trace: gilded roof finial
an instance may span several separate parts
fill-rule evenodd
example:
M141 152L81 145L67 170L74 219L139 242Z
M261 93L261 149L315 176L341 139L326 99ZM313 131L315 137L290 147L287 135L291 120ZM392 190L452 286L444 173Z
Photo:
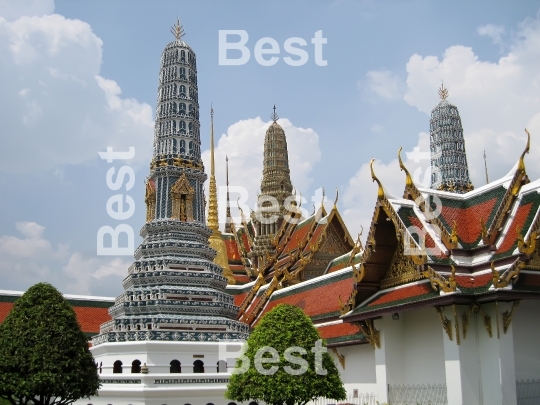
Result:
M176 24L172 26L170 31L174 36L176 40L180 40L185 34L185 32L182 25L181 25L178 16L177 19Z
M381 182L380 181L376 176L373 169L373 163L375 160L375 158L373 158L370 162L370 168L372 180L378 183L378 199L381 199L385 196L384 189Z
M398 159L401 171L404 171L406 175L406 187L409 187L413 185L413 181L411 176L409 172L403 163L401 156L402 147L400 147L400 148L398 151Z
M279 117L276 112L276 108L275 103L273 107L273 112L271 116L271 120L272 118L273 122L276 122L279 118Z
M525 154L529 153L530 147L530 135L529 131L525 128L525 132L526 132L528 137L526 147L522 154L521 155L519 161L518 170L523 171L525 170L525 166L524 161Z
M485 166L485 170L486 184L489 184L488 172L487 165L487 159L485 149L484 150L484 155L483 155Z
M442 79L441 81L441 86L438 91L439 96L443 101L447 99L448 97L448 89L445 88Z
M337 187L336 190L336 195L333 208L335 209L337 208L337 204L339 197L339 192Z

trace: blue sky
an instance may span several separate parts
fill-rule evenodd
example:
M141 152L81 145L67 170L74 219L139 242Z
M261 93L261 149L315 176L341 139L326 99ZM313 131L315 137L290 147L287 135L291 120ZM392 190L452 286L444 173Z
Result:
M429 112L438 102L437 90L442 79L450 93L449 100L459 108L463 123L471 175L475 187L485 184L483 153L486 149L490 179L496 179L510 170L524 147L526 125L534 137L527 168L532 180L539 178L540 114L540 8L537 2L326 1L266 2L102 1L0 0L0 148L0 253L0 289L22 290L39 281L48 281L71 294L117 295L132 258L128 256L96 256L96 234L100 226L127 223L137 234L144 221L144 179L148 173L160 56L164 47L172 38L169 29L178 15L186 31L185 39L197 54L203 159L208 162L209 109L212 102L215 112L217 183L223 184L224 155L230 156L230 184L245 187L254 198L262 175L262 144L274 103L288 138L293 183L308 201L303 205L312 211L311 197L323 186L330 201L340 189L339 207L353 236L369 224L377 195L366 165L372 157L377 158L375 170L390 193L400 195L405 181L396 163L397 149L428 151ZM125 163L135 170L135 186L125 193L135 200L135 215L124 221L115 221L106 214L106 201L117 192L108 188L104 177L111 166L97 155L111 145L122 151L134 145L137 157ZM260 66L253 57L243 66L221 66L218 62L218 30L246 30L251 53L258 39L271 36L281 46L280 60L273 66ZM292 67L283 62L283 44L290 36L306 39L309 59L304 66ZM316 66L311 38L320 30L327 41L322 50L327 66ZM430 161L406 162L422 183Z

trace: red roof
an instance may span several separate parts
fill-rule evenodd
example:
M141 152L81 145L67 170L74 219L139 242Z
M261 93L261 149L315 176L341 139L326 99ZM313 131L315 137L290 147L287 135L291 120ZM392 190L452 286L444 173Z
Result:
M352 291L353 283L350 277L346 279L305 290L300 288L296 294L293 289L290 294L272 299L265 308L263 314L267 312L279 304L286 303L300 308L310 317L329 313L339 311L340 307L338 297L341 296L342 301L347 300Z
M506 252L513 247L516 242L516 228L522 228L527 218L532 207L532 203L529 203L519 207L508 230L505 235L502 243L496 252L497 254Z
M78 322L83 332L88 333L99 333L100 327L101 324L111 320L111 318L108 313L108 308L95 307L73 306L74 310L76 314ZM14 304L13 302L0 302L0 323L4 321Z
M398 288L379 297L369 303L368 307L385 304L409 298L426 294L433 293L430 283L421 283L423 284L412 285L402 288Z
M483 219L485 225L488 221L489 216L498 200L496 197L473 206L465 208L459 208L448 206L442 206L441 215L450 226L452 226L456 220L458 239L463 242L471 244L475 242L480 238L482 230L480 220Z
M358 327L350 323L342 323L338 324L330 325L319 327L317 328L322 338L327 339L338 337L340 337L357 334L361 332Z

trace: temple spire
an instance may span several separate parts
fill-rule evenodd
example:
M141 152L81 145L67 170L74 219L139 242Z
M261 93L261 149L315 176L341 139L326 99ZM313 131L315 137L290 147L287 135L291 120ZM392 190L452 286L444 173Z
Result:
M484 155L483 155L485 166L485 170L486 184L489 184L488 172L487 165L487 159L485 149L484 150Z
M448 95L448 88L447 90L442 82L438 92L441 100L431 113L430 130L431 172L431 188L456 193L466 193L474 188L470 180L461 119L457 107L447 101Z
M232 233L232 228L231 224L232 222L232 218L230 208L230 203L229 186L228 165L228 156L226 156L226 186L227 190L226 199L226 215L225 230L224 228L225 233Z

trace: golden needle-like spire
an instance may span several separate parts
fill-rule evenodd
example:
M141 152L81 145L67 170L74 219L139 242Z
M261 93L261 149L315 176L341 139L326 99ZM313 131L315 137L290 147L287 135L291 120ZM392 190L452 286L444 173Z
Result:
M211 230L215 232L219 230L218 210L217 197L217 189L215 177L214 149L214 138L213 115L213 109L211 106L211 137L210 144L211 166L209 185L209 197L208 220L208 225Z

